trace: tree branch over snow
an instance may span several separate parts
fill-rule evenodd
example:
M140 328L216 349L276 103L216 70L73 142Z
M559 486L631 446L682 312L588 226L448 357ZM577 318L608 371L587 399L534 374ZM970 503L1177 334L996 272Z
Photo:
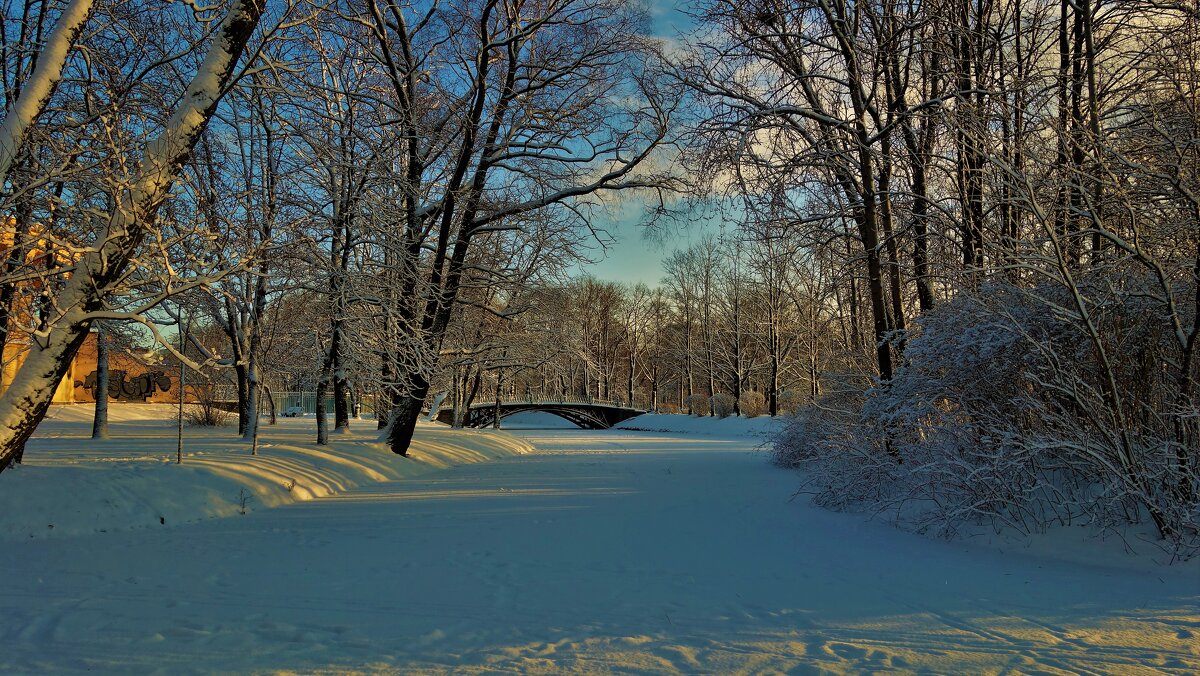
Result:
M121 277L155 226L158 211L167 198L182 165L199 138L235 71L244 49L261 18L266 0L233 0L211 40L207 53L177 106L158 136L147 145L144 155L103 224L99 247L82 255L73 274L54 298L60 311L44 330L44 343L33 347L6 391L0 397L0 469L18 453L45 414L55 390L88 332L91 314L100 310L110 283Z

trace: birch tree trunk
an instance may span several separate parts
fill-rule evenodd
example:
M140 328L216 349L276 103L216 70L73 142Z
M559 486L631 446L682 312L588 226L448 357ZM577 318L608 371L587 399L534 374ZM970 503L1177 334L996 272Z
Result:
M69 53L82 31L93 9L93 0L72 0L63 11L38 55L38 62L30 77L23 87L17 101L0 125L0 186L7 178L8 172L20 150L26 133L47 105L58 83L62 77Z
M168 195L182 165L206 126L235 71L239 59L262 14L264 0L234 0L216 32L203 61L162 133L147 146L138 174L108 217L95 249L84 254L56 300L61 311L47 322L45 329L32 335L29 354L0 400L0 468L6 467L44 417L56 390L84 339L110 285L118 282L154 225L157 212Z
M245 424L242 432L244 441L253 443L256 438L259 419L261 391L261 367L255 350L249 350L247 364L245 371L246 375L245 386Z
M332 344L330 350L325 356L317 384L315 395L315 415L317 426L317 432L316 445L327 445L329 441L328 418L327 413L326 398L330 388L333 369L333 356L338 348ZM332 342L336 342L339 333L335 330Z

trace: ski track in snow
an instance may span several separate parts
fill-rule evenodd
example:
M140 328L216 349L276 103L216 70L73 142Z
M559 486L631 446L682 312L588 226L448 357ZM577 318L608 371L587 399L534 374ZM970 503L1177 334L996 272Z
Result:
M289 506L171 528L0 543L0 565L8 573L0 592L0 673L189 673L269 671L399 673L543 673L578 672L722 673L833 672L1087 674L1200 672L1200 581L1192 568L1150 572L1065 563L916 537L852 515L828 513L793 497L796 475L768 465L755 440L616 431L529 430L522 433L540 449L531 455L456 467L416 478L375 484Z

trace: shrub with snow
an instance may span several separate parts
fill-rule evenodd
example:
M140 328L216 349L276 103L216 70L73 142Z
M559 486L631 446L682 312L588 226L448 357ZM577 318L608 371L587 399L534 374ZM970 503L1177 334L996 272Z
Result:
M717 393L712 397L710 402L713 414L720 418L726 418L734 414L737 401L733 396L725 393Z
M1028 289L997 283L974 293L963 293L920 319L893 380L857 397L841 393L800 412L776 439L775 461L784 466L805 466L817 502L836 509L859 508L889 515L917 530L953 537L966 524L983 522L1031 533L1055 524L1085 523L1103 531L1141 520L1152 520L1169 548L1186 557L1200 546L1197 413L1195 393L1181 393L1170 366L1178 357L1141 277L1111 273L1080 284L1088 313L1077 312L1068 291L1058 287Z
M763 415L767 413L766 398L761 392L755 390L751 390L743 393L739 401L739 407L742 415L746 417L755 417Z
M803 405L806 397L801 393L794 390L784 390L778 394L778 405L781 413L792 413L800 410Z
M190 405L183 411L184 423L190 426L199 427L216 427L228 425L232 419L232 415L221 407L221 403L218 399L216 387L211 382L205 382L190 388L196 399L196 403Z

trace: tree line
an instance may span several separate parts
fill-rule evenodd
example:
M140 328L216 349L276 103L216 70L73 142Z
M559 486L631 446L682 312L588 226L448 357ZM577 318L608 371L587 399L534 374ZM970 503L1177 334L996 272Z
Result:
M1200 222L1197 208L1198 12L1188 3L1003 0L838 1L715 1L696 12L706 28L686 44L678 75L701 110L688 120L692 140L682 158L706 178L705 188L741 205L744 229L756 240L797 241L831 280L830 293L870 327L851 342L867 343L873 358L851 370L871 381L830 396L793 425L777 447L782 462L812 468L821 501L894 513L922 528L949 531L980 518L1029 530L1081 520L1103 529L1147 518L1165 541L1194 552L1198 507L1196 338L1200 333Z
M511 398L553 401L564 398L603 400L644 410L699 415L780 415L818 401L830 371L849 347L838 335L848 336L848 316L815 296L811 283L795 274L795 267L756 254L757 249L730 233L720 236L713 232L691 248L675 251L666 258L664 279L656 285L618 283L587 277L534 285L494 301L493 307L466 309L448 339L440 387L450 395L443 405L465 410L472 402Z
M77 1L10 4L3 24L6 114L0 145L7 151L4 208L11 213L1 326L23 338L19 367L0 400L0 466L16 456L47 410L54 390L94 322L137 322L192 368L218 364L236 371L240 431L254 438L271 314L288 306L311 319L292 347L316 359L318 403L333 394L335 429L345 426L349 366L369 361L382 388L389 445L403 455L429 390L452 314L471 291L519 284L522 266L555 265L579 236L597 194L669 186L670 179L645 169L646 159L664 142L675 103L662 94L653 44L643 37L635 8L606 1L399 3L232 2L209 5ZM207 345L185 329L191 321L219 328L229 340ZM327 442L326 415L319 415L318 444Z

